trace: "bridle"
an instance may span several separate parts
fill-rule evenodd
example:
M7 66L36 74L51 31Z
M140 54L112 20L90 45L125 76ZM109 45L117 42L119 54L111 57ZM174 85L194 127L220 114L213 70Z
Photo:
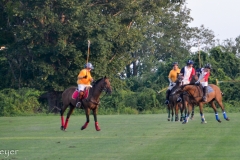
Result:
M99 92L100 90L100 92L105 91L106 93L100 98L103 98L106 94L110 94L111 92L111 90L109 86L108 88L107 82L104 81L104 84L100 86ZM100 101L97 102L92 100L92 98L90 98L86 99L90 102L91 102L96 105L99 105L100 103ZM96 85L95 83L93 86Z

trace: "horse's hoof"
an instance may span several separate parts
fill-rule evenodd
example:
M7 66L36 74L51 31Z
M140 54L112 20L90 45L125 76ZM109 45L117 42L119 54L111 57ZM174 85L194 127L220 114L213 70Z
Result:
M168 118L168 121L170 121L170 118Z
M63 131L65 130L63 125L62 127L61 125L60 130L64 130Z
M183 120L182 124L186 124L188 122L184 121Z
M95 127L96 131L100 131L101 130L99 126L98 122L95 122Z
M230 119L228 118L225 119L228 121L230 121Z
M83 126L82 125L81 130L84 130L86 128Z
M81 127L81 131L82 130L86 129L89 123L90 122L87 122Z
M221 123L221 120L216 120L220 123Z
M202 121L201 124L206 124L208 122L206 121Z
M189 118L192 120L195 118L191 117Z

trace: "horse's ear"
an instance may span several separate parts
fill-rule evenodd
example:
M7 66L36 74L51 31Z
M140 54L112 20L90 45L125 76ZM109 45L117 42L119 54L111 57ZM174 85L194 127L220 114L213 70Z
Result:
M105 79L108 77L104 76L104 80Z

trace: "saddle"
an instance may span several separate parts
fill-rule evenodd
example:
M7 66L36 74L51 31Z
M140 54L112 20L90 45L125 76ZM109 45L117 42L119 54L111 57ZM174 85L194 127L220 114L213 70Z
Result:
M89 94L89 89L92 87L85 87L84 91L82 92L84 92L82 100L83 99L87 99ZM77 88L76 89L73 93L72 95L72 99L77 99L78 95L79 97L79 92Z

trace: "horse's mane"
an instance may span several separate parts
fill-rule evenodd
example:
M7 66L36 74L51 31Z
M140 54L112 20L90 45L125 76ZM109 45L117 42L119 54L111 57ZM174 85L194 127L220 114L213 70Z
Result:
M103 78L102 78L98 79L98 80L94 82L93 86L97 85Z

